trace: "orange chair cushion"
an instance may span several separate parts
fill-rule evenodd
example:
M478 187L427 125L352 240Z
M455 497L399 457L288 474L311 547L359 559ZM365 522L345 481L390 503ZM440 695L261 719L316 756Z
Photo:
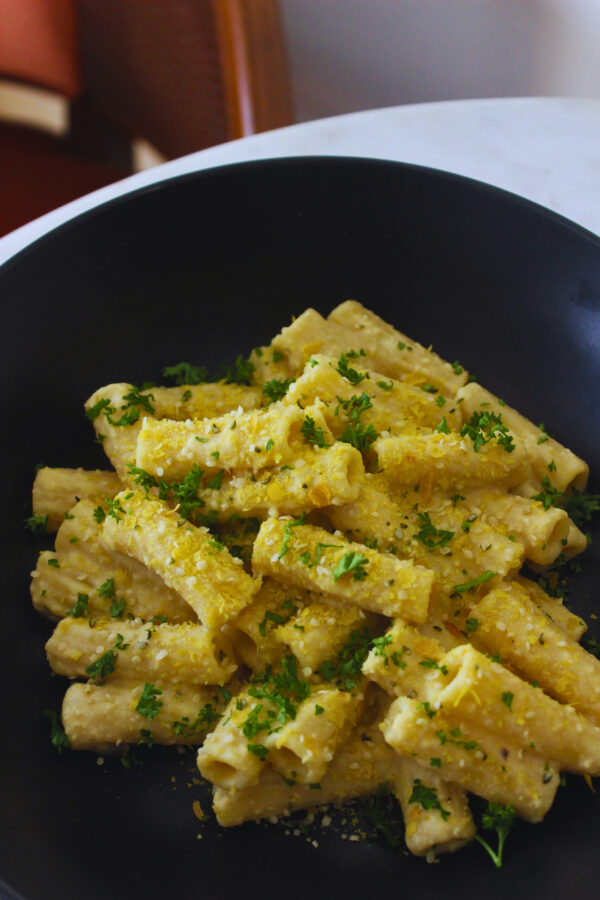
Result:
M68 97L75 97L80 91L80 77L75 0L0 0L0 74L52 89Z
M0 236L53 209L92 191L125 177L130 173L117 167L98 163L72 155L60 140L31 128L0 123L0 213Z

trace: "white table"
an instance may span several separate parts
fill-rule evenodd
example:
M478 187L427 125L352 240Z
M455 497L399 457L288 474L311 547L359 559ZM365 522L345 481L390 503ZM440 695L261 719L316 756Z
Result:
M0 239L0 264L42 235L81 212L140 187L181 174L245 160L289 156L322 155L370 157L408 162L442 169L481 180L513 192L548 207L600 236L600 99L522 98L518 99L472 100L412 105L361 112L301 124L228 143L197 152L137 174L84 197L43 216Z

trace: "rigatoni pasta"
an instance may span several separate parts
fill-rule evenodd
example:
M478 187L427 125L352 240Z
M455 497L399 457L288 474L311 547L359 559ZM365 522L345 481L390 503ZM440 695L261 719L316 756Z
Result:
M139 388L124 382L99 388L84 406L114 471L41 469L34 484L34 518L57 533L54 551L43 550L31 578L34 607L59 621L45 648L53 671L74 681L66 691L61 719L72 748L104 751L151 743L198 745L197 769L212 785L216 818L225 826L385 791L399 802L409 851L425 856L457 850L477 834L467 797L470 792L531 822L540 821L552 805L561 769L588 776L600 773L600 663L578 643L587 625L551 593L562 567L586 547L581 502L589 469L579 457L476 383L459 362L449 363L354 301L346 301L325 318L309 308L241 367L241 381ZM542 573L538 584L525 563Z

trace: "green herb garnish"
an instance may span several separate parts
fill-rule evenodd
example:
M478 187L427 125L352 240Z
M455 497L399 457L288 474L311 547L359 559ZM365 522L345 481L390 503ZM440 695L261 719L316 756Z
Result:
M154 719L158 714L163 704L162 700L156 699L162 694L162 690L149 683L145 683L143 691L139 699L135 709L139 714L148 719Z
M497 848L495 852L488 843L478 834L475 836L477 841L483 846L493 860L495 866L499 869L502 865L503 859L503 851L505 840L513 826L516 814L512 806L509 805L505 806L489 801L486 812L482 815L482 826L485 830L496 831L498 839Z

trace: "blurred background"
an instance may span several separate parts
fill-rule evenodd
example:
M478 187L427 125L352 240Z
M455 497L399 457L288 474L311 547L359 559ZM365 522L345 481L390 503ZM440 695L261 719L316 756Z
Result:
M308 120L383 106L475 98L531 96L600 96L600 0L0 0L0 191L0 235L74 198L160 161L257 132Z

